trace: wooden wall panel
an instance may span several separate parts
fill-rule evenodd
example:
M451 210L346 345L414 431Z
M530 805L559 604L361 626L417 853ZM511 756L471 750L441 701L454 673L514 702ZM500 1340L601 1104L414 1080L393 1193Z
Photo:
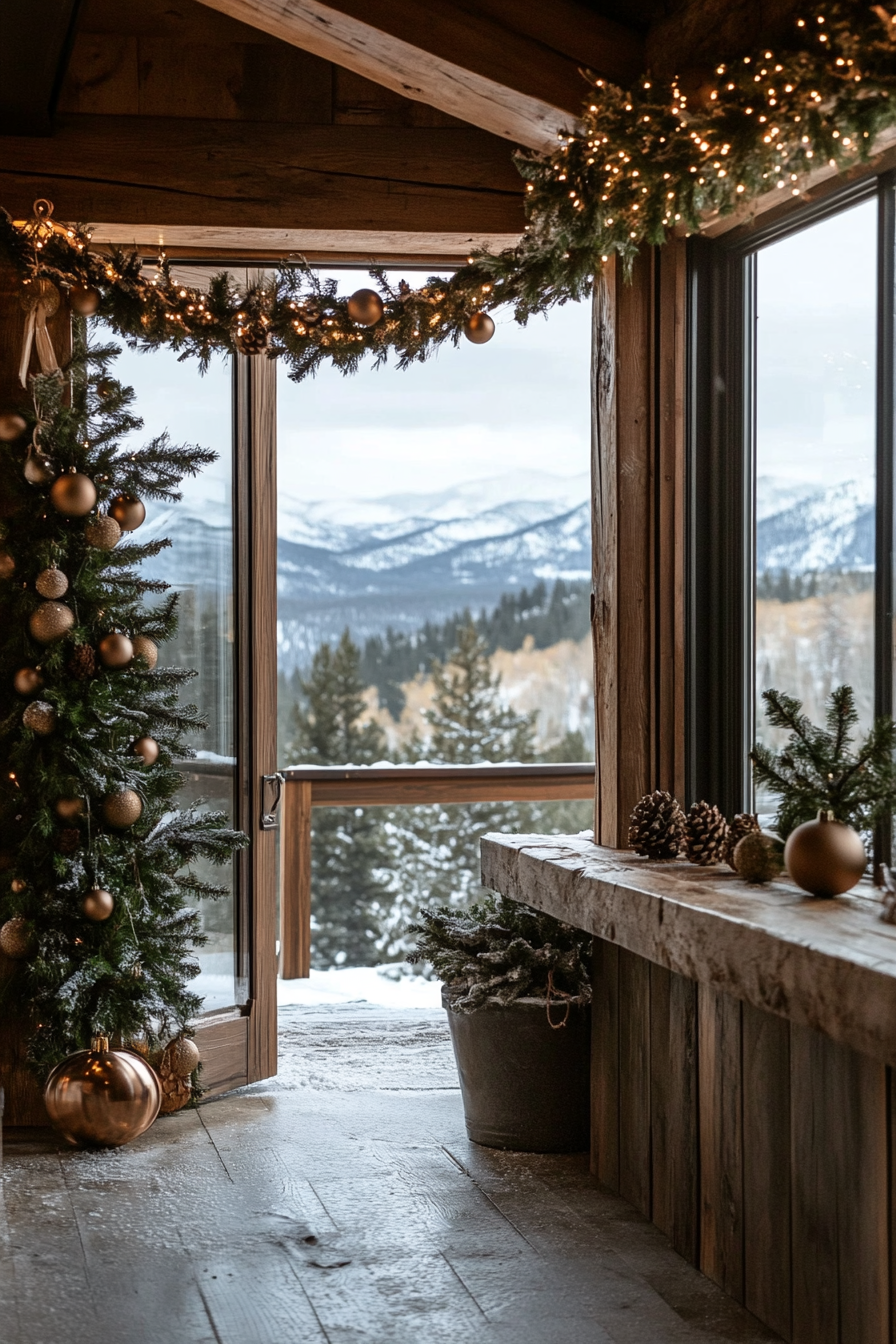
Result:
M701 1212L700 1269L740 1302L744 1296L743 1160L742 1113L741 1004L724 993L701 983L698 988L700 1150L700 1206Z
M617 515L616 364L616 267L615 259L595 279L593 305L591 382L592 394L592 632L594 652L595 699L595 756L596 768L594 833L596 842L615 845L620 834L616 780L617 762L619 758L618 665Z
M650 1058L650 964L643 958L620 948L619 953L619 1193L649 1218L651 1211Z
M620 1085L619 1062L619 948L602 939L594 939L591 1089L591 1172L614 1191L619 1191L619 1103Z
M668 1236L675 1250L693 1263L697 1262L699 1242L698 1161L697 998L696 983L655 964L650 964L650 1000L651 1220Z

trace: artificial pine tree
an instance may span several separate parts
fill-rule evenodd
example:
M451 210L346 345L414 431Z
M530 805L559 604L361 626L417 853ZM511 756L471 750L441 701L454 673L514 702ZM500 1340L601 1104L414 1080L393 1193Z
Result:
M802 702L774 689L763 691L767 717L773 727L789 729L790 739L779 753L757 742L751 754L755 781L779 797L775 829L784 840L796 826L815 818L819 810L831 810L837 820L869 835L878 823L888 823L896 808L896 725L890 716L879 716L856 752L852 748L853 731L858 721L853 690L846 684L835 689L829 697L824 728L814 726L802 712Z
M389 862L380 810L340 808L314 809L312 841L312 962L319 969L341 964L368 965L378 961L377 941L390 899L387 872ZM335 650L326 642L316 650L308 677L299 681L301 700L295 703L286 758L289 764L330 765L368 765L385 758L387 750L384 732L369 716L360 675L360 653L346 629Z
M135 452L120 440L142 426L132 411L133 393L110 376L115 347L89 350L79 342L66 379L50 375L33 379L33 421L18 440L1 444L2 556L0 595L0 923L25 934L24 954L0 969L0 996L5 1019L19 1011L34 1065L42 1069L89 1042L95 1032L127 1040L144 1036L151 1048L186 1030L203 1002L188 986L199 970L192 953L202 942L199 913L186 903L221 895L224 889L193 876L191 864L201 859L222 865L245 840L221 814L175 805L181 781L175 762L190 755L185 736L205 727L194 706L179 703L179 690L194 673L154 665L157 645L174 635L177 596L165 593L166 584L141 578L139 564L170 543L161 539L141 546L111 522L116 512L130 524L141 512L136 499L177 500L179 481L214 460L214 453L194 446L174 446L165 434Z

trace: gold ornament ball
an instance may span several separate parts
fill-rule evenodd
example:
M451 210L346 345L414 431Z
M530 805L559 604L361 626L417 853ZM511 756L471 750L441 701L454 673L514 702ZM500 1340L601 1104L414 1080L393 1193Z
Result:
M487 313L478 312L471 315L464 324L464 334L469 341L475 344L484 344L490 341L495 331L495 324L493 320Z
M779 850L772 839L758 831L745 835L736 845L732 855L732 865L738 876L750 883L764 883L772 881L780 875L782 870L782 859Z
M200 1052L194 1041L186 1037L179 1037L169 1043L164 1052L162 1062L174 1077L187 1078L192 1074L200 1063Z
M146 766L152 766L157 761L159 754L159 746L157 741L153 738L149 736L143 736L135 741L132 745L132 749L135 755L141 758Z
M0 929L0 949L8 957L14 960L25 960L31 956L35 947L34 935L30 925L24 918L14 917L4 923Z
M142 657L151 671L156 667L158 660L158 647L148 636L138 635L132 640L134 657Z
M57 717L55 708L47 702L36 700L28 704L23 713L23 725L41 736L47 736L53 733L56 727Z
M86 918L94 922L102 922L110 917L114 909L114 899L111 893L101 888L93 888L82 900L81 909Z
M43 679L40 673L34 668L29 666L19 669L12 680L15 692L21 696L31 696L43 687Z
M55 810L60 819L67 821L75 821L86 814L86 801L81 797L66 797L58 799L55 805Z
M29 623L30 632L34 639L43 644L49 644L64 637L75 625L75 616L67 605L54 601L45 601L31 615Z
M90 546L102 550L111 550L116 546L122 535L122 530L118 522L112 517L107 514L101 514L87 522L85 529L85 539Z
M27 427L26 422L22 416L15 413L2 413L0 417L0 442L13 442L23 434Z
M103 801L103 816L108 824L118 829L125 829L131 826L141 817L143 805L139 795L134 790L125 789L109 795Z
M14 575L16 567L15 561L12 555L6 550L0 550L0 580L10 579Z
M98 642L97 651L101 660L106 667L113 668L121 668L126 666L132 661L134 654L134 648L131 640L125 635L118 633L111 633Z
M92 1050L76 1052L52 1069L46 1084L44 1098L51 1121L72 1145L90 1147L110 1147L121 1146L136 1138L150 1127L158 1115L162 1097L158 1078L151 1066L137 1055L128 1051L109 1050L107 1037L94 1038Z
M48 484L57 474L52 460L42 453L33 453L29 451L23 470L24 477L29 484L36 485Z
M97 312L101 299L100 293L94 286L84 286L76 285L71 288L69 295L72 310L80 316L92 316Z
M27 890L28 884L24 879L17 878L12 880L11 887L12 893L19 894Z
M362 288L352 294L347 303L347 312L352 321L362 326L372 326L381 320L384 314L384 306L379 294L368 288Z
M859 880L865 871L866 855L862 840L852 828L836 820L832 812L820 810L816 820L802 824L791 833L785 845L784 860L788 873L795 883L813 896L831 898L850 890Z
M112 500L109 507L109 514L119 525L122 531L130 532L139 528L145 519L146 512L144 504L135 496L125 493L121 493Z
M50 499L57 512L67 517L83 517L90 513L97 501L97 491L93 482L85 473L75 472L67 472L56 479L50 491Z
M57 599L65 595L69 586L69 581L65 574L54 565L42 571L38 576L35 582L35 587L38 593L46 599Z

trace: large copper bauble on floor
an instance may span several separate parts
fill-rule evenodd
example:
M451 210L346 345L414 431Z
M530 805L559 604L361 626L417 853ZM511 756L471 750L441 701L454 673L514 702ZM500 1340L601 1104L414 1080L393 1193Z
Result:
M795 883L814 896L831 898L850 890L863 875L867 861L864 846L858 834L850 827L834 819L833 812L819 811L817 819L797 827L788 838L784 852L786 870Z
M58 477L51 488L50 499L57 512L68 517L83 517L90 513L96 505L97 497L96 487L91 479L83 473L69 472Z
M96 1037L91 1050L76 1052L56 1066L50 1074L45 1087L44 1098L51 1121L70 1143L87 1147L112 1147L126 1144L146 1131L156 1119L161 1105L161 1091L158 1078L151 1066L137 1054L125 1051L109 1050L107 1037Z
M146 513L145 506L135 495L123 493L113 498L109 506L109 514L119 525L123 531L133 531L140 527L144 520Z
M75 623L74 614L66 604L54 601L44 601L32 614L29 621L30 632L34 639L43 644L49 644L65 636L73 627Z

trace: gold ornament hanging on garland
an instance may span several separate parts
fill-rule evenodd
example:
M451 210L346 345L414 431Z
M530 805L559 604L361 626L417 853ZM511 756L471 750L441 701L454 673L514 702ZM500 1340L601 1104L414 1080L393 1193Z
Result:
M12 555L6 549L0 549L0 580L8 580L12 578L15 573L16 567L15 561Z
M28 666L20 669L16 673L13 680L13 685L17 694L24 697L36 694L44 685L43 679L39 671L35 668Z
M44 644L50 644L66 636L75 624L75 616L66 604L55 601L45 601L32 614L29 621L30 633L37 642Z
M127 829L138 821L142 813L143 807L142 800L137 792L128 788L105 796L102 807L103 816L107 824L117 829Z
M143 658L149 670L153 670L156 666L158 661L158 647L152 639L144 635L138 635L133 638L133 656Z
M69 299L72 310L80 316L93 316L98 310L101 299L100 293L94 286L74 285L69 292Z
M36 700L29 703L23 713L23 723L25 727L42 736L49 736L54 732L57 724L57 714L55 708L46 701Z
M64 516L73 518L82 517L90 513L96 504L97 498L96 488L92 480L84 474L73 470L58 477L50 489L50 499L55 509Z
M0 950L9 958L15 960L27 960L32 956L36 945L36 941L32 927L26 919L17 916L6 921L0 928Z
M135 495L124 493L117 495L109 504L109 515L116 521L123 532L131 532L137 530L142 524L145 519L146 511L144 504Z
M159 743L150 736L143 736L135 741L132 745L132 750L136 756L140 757L148 768L157 762L159 754Z
M89 520L85 528L85 539L90 546L102 550L113 550L122 536L122 530L118 522L108 514L100 514Z
M493 320L487 313L478 312L471 315L464 324L464 334L471 343L479 345L484 344L491 340L495 331L495 324Z
M347 301L347 315L353 322L366 327L372 327L381 320L384 314L384 305L380 296L376 291L368 288L361 288L353 293Z
M38 593L46 599L58 599L65 595L69 586L69 581L65 574L54 565L40 573L35 581L35 587Z
M86 815L86 800L81 797L64 797L57 800L55 807L56 814L61 820L74 821Z
M26 422L22 416L16 413L8 412L0 414L0 442L12 443L22 436L27 428Z
M132 660L134 656L134 648L132 642L127 636L117 632L113 632L102 638L97 647L97 651L102 662L107 668L116 669L126 667Z
M57 471L52 459L30 445L23 470L23 474L27 482L32 485L37 486L48 484L55 478Z
M109 918L113 912L115 905L114 898L110 892L101 888L92 888L82 900L81 907L83 914L93 922L102 922Z
M44 1098L51 1121L72 1145L90 1147L112 1147L125 1145L146 1131L157 1118L162 1098L158 1077L149 1064L138 1055L129 1051L110 1050L107 1037L95 1037L90 1051L79 1051L65 1059L52 1070L46 1083Z

